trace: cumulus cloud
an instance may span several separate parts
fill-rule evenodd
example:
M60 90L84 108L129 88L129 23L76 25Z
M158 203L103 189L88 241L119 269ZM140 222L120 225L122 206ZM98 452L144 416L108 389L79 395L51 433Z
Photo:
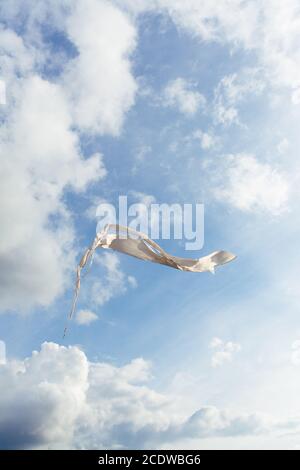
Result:
M85 354L76 347L66 347L53 343L44 343L39 351L34 351L31 356L23 360L10 360L5 364L0 366L0 440L2 449L50 448L77 448L82 449L117 448L160 448L165 445L175 444L184 447L185 439L200 439L209 437L253 435L270 431L274 425L274 421L259 414L236 413L209 406L198 409L191 416L177 415L172 412L172 397L157 392L148 384L151 377L151 364L140 357L119 368L108 363L89 362Z
M178 108L180 112L190 116L194 115L199 109L204 107L206 101L204 96L200 93L198 91L194 90L192 85L186 80L182 78L178 78L169 82L164 90L163 103L167 106Z
M74 253L71 248L74 235L68 212L62 201L63 192L67 187L76 191L83 191L90 182L103 178L105 174L101 154L96 154L87 159L82 156L78 137L71 129L72 121L66 100L60 87L37 76L33 75L20 81L17 97L14 101L14 107L8 111L4 127L2 128L1 165L2 194L0 206L0 214L2 230L0 240L1 276L1 309L25 309L37 305L47 305L63 291L66 285L68 271L73 260ZM54 216L57 222L50 227L47 221Z
M65 443L71 441L74 430L74 425L79 413L84 409L88 382L88 362L84 354L78 348L66 349L52 343L45 343L40 352L34 351L31 357L23 361L12 361L0 367L0 380L2 389L0 407L0 440L2 448L24 448L55 443L59 446L60 442Z
M260 162L254 155L246 154L239 154L222 157L221 168L214 186L213 193L214 197L220 201L229 204L238 209L247 212L261 212L270 213L275 215L280 213L287 208L289 193L289 184L284 174L279 170L266 163Z
M150 364L139 357L120 368L107 363L90 363L83 352L76 347L63 347L53 343L44 343L39 351L33 351L32 356L22 361L10 361L5 365L0 366L1 397L0 402L0 436L1 448L87 448L124 447L140 431L142 436L146 428L155 433L169 425L167 417L162 414L167 399L142 383L150 379Z
M11 81L17 74L23 76L31 72L33 69L37 59L35 50L25 45L24 40L12 30L4 28L0 23L0 40L1 62L1 74L3 78L3 81L7 81L11 88L12 84Z
M89 325L98 319L98 316L93 312L89 310L79 310L76 315L75 320L77 324L82 325Z
M92 182L101 180L106 174L101 153L85 154L81 147L81 132L119 134L126 112L133 103L137 86L131 71L130 55L135 47L136 37L135 27L127 15L107 1L87 0L38 2L16 1L0 5L1 19L5 22L6 28L0 28L0 60L1 76L6 84L6 103L0 110L3 124L0 129L1 179L3 183L1 190L0 216L1 220L0 255L1 266L0 311L17 310L21 312L37 306L47 306L63 293L68 283L70 266L74 266L75 251L73 247L75 236L70 212L63 201L66 190L78 192L86 190ZM63 34L73 52L61 58L51 56L51 62L59 63L59 72L53 82L44 73L49 51L42 32L46 25L50 32L54 30ZM22 39L14 30L23 30Z
M130 56L136 44L136 34L135 27L127 16L112 4L104 0L80 0L75 3L75 7L68 19L66 30L70 39L75 45L78 51L78 56L71 60L67 66L63 76L64 86L70 100L75 124L81 129L94 133L107 133L115 135L119 134L122 126L125 114L133 104L137 86L131 71Z
M184 427L184 431L192 436L195 434L204 437L215 437L219 436L228 437L258 434L264 432L266 432L270 425L270 421L265 417L258 413L248 414L247 413L239 414L228 411L224 411L212 406L208 406L196 411L186 422Z
M240 344L229 341L225 342L219 338L215 336L212 340L210 344L210 348L214 350L214 352L211 359L211 363L212 367L218 367L222 365L227 362L231 362L235 353L239 352L241 348Z

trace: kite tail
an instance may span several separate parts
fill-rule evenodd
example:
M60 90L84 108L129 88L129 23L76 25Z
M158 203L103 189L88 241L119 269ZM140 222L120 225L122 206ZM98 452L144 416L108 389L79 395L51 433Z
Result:
M76 271L76 281L75 288L72 305L70 312L67 318L65 328L64 327L63 339L65 338L70 320L71 320L75 311L79 294L81 283L81 271L87 264L89 261L88 272L92 264L94 254L96 249L101 243L103 237L107 232L110 226L105 226L104 230L99 234L98 233L91 247L88 248L82 257Z

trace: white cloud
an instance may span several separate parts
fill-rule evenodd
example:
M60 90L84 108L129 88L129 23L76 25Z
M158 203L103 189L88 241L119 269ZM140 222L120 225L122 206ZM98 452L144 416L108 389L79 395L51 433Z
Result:
M214 113L216 121L222 124L229 125L235 123L240 124L238 105L245 100L246 97L261 94L265 87L265 82L262 78L262 73L259 69L253 68L244 68L239 74L235 73L224 77L221 79L214 92Z
M107 133L115 135L120 133L126 112L133 105L137 86L135 79L132 74L130 57L136 45L136 29L128 14L107 0L52 0L48 2L29 0L16 0L0 4L0 18L12 29L17 28L22 22L22 35L27 45L28 53L24 54L20 40L14 32L7 29L0 33L0 49L9 41L11 45L11 57L18 55L18 61L13 61L15 71L22 69L23 73L28 67L37 66L41 69L45 66L52 68L59 73L65 92L69 98L74 122L82 130L94 133ZM53 52L45 38L45 29L64 35L70 42L69 50L73 48L71 59L61 48ZM13 63L6 58L7 63Z
M75 320L77 324L82 325L89 325L98 319L98 316L93 312L89 310L79 310L76 315Z
M4 29L0 24L0 42L1 60L0 58L1 66L1 74L5 83L7 80L6 86L8 85L12 86L11 81L17 74L23 76L33 71L37 56L34 49L26 47L22 38L18 36L15 32L9 29Z
M231 44L237 47L241 47L248 51L256 52L258 61L274 85L287 86L293 89L300 84L300 58L298 45L300 34L300 18L297 0L288 0L284 2L273 0L271 9L269 0L253 0L246 2L241 0L217 1L205 0L200 3L196 0L190 0L183 2L179 0L161 0L157 3L161 8L165 8L175 23L192 34L197 35L202 39Z
M0 309L24 311L40 305L47 306L63 292L69 281L69 269L74 266L74 255L73 244L75 237L70 214L62 200L66 190L85 191L90 183L101 180L106 174L100 154L83 156L80 145L81 131L116 134L120 132L126 112L133 103L137 86L131 72L130 55L135 47L136 30L129 16L105 0L72 1L68 0L36 3L29 0L17 1L0 5L1 17L7 25L6 29L0 29L0 60L1 74L6 83L7 95L6 105L0 108L5 120L0 130L2 196L0 206L1 227L0 248L1 272ZM45 25L69 36L78 53L72 58L51 58L51 62L58 60L61 73L54 84L38 75L47 62L49 55L48 45L44 43L42 31ZM23 39L10 29L17 26L20 17L24 20Z
M201 148L204 150L207 150L215 148L218 143L218 139L213 133L207 132L202 131L201 129L197 129L193 134L192 137L195 139L200 141Z
M169 82L166 87L164 91L163 101L166 106L176 107L183 113L191 116L195 114L199 109L204 107L206 102L205 97L199 92L194 90L192 85L189 82L182 78L178 78L174 80Z
M223 156L220 163L219 174L214 184L213 194L216 198L224 203L229 204L243 211L250 212L268 212L275 215L286 209L289 195L289 185L285 175L275 168L268 164L259 162L254 155L242 154Z
M297 366L300 365L300 340L297 340L293 342L292 347L291 360L292 364Z
M152 150L152 147L148 145L142 145L137 149L136 158L139 162L140 160L140 162L145 160L146 156L150 154Z
M27 309L37 305L47 305L62 293L68 281L68 270L74 261L72 247L74 236L68 212L62 201L63 192L67 187L76 191L84 190L90 182L103 178L105 174L101 155L94 155L87 159L82 156L77 135L71 130L72 122L67 103L60 87L37 76L30 76L14 83L16 91L13 108L8 110L5 124L2 128L1 165L2 196L0 204L1 232L0 240L1 276L1 309ZM56 221L50 228L48 220L55 215Z
M92 221L97 221L97 210L100 204L108 204L109 202L108 200L103 197L96 196L93 194L89 202L89 207L85 210L85 214L84 214L86 218Z
M76 46L80 54L68 63L63 77L65 90L70 99L75 123L79 128L92 133L108 133L114 135L119 134L122 126L125 114L133 104L137 85L131 71L130 56L135 47L136 41L136 31L128 16L106 0L78 0L71 14L67 20L67 35Z
M262 23L259 25L260 29L258 39L263 39L263 42L257 44L258 51L272 81L276 84L294 88L300 83L300 73L299 68L300 58L298 44L300 36L300 24L299 5L297 0L288 0L284 3L279 0L275 0L271 9L269 6L269 2L266 0L262 3L264 16Z
M266 432L270 424L269 420L262 415L257 413L249 414L246 413L242 414L233 413L232 411L223 411L213 406L208 406L202 408L194 413L187 421L183 430L191 436L199 434L202 437L212 437L222 436L227 437L259 434L263 432Z
M283 138L279 143L277 147L278 152L281 154L286 154L289 149L290 145L290 144L287 138Z
M148 145L141 145L136 148L136 149L134 153L135 162L132 167L131 171L133 176L134 175L138 172L139 167L145 162L147 157L149 157L152 151L152 147Z
M36 447L43 444L47 445L55 442L58 446L71 440L74 432L74 424L80 412L84 409L88 382L88 374L89 366L85 355L77 348L66 349L52 343L45 343L40 352L34 351L31 357L24 361L8 361L5 367L1 367L0 380L2 390L0 404L0 438L2 448L13 447L17 448Z
M221 348L223 346L224 342L220 338L216 337L214 337L211 341L209 346L214 349L217 348Z
M298 44L300 35L300 18L298 0L288 0L284 2L280 0L273 0L271 9L269 0L250 0L246 2L242 0L228 0L224 1L214 0L187 0L183 2L179 0L158 0L154 1L142 0L135 2L131 0L123 0L116 3L128 8L136 14L149 10L168 14L179 29L183 29L194 37L198 36L200 40L220 42L222 44L228 44L234 50L242 49L256 56L257 62L270 81L276 87L287 86L291 91L292 102L297 104L298 100L300 81L300 57ZM234 108L225 109L223 118L234 120Z
M136 278L133 276L129 275L127 278L128 283L132 288L136 288L138 285Z
M44 448L48 449L63 448L93 449L110 448L159 448L170 445L184 449L186 441L192 439L199 443L199 439L222 436L224 437L253 435L269 432L276 429L277 423L273 420L256 413L239 413L210 406L202 407L189 416L174 412L172 405L173 397L156 392L147 382L151 379L151 365L142 358L138 358L121 367L99 362L93 363L88 361L84 353L76 347L64 347L54 343L44 343L39 351L34 351L31 356L22 361L9 360L6 365L0 366L0 436L1 448L5 449ZM280 423L281 429L290 427L288 423Z
M66 16L74 6L77 0L51 0L48 2L32 0L14 0L10 2L0 4L0 15L2 20L10 27L18 25L24 22L24 34L29 41L33 41L35 36L37 41L40 41L41 39L38 33L39 28L42 22L54 24L59 28L63 27Z
M167 10L174 22L180 27L185 29L195 35L195 34L206 40L220 40L225 39L232 42L239 41L248 42L252 40L253 30L256 24L257 18L259 12L256 4L250 1L246 4L240 0L230 0L225 2L207 0L203 0L200 5L198 0L189 0L185 2L178 0L160 0L158 3Z
M0 407L0 436L1 448L94 448L130 446L130 439L138 442L139 438L147 440L147 433L155 433L168 427L169 419L163 410L167 402L167 398L142 384L150 378L150 364L141 358L136 359L122 367L116 367L107 363L90 363L83 352L76 347L63 347L53 343L44 343L40 351L33 351L32 356L22 361L9 361L6 366L0 367L0 384L1 388Z
M91 299L94 304L98 306L101 306L110 301L114 297L123 294L127 291L128 287L135 288L137 283L133 276L128 276L122 271L117 253L105 252L100 255L102 256L96 255L94 258L97 264L104 268L104 274L99 276L99 281L98 279L93 282L91 288Z
M210 344L210 348L215 349L211 359L211 363L212 367L217 367L222 365L227 362L231 362L235 353L239 352L241 348L240 344L231 342L232 341L226 342L215 336L212 340Z

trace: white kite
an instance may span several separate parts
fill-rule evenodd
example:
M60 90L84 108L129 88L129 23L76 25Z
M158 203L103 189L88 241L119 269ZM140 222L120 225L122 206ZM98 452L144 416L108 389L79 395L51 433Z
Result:
M184 258L173 256L167 253L156 243L143 233L134 230L128 227L114 224L107 224L101 232L97 234L91 247L86 250L77 268L77 274L74 298L69 318L71 319L75 310L80 288L81 276L82 269L91 265L94 253L97 248L111 249L143 260L165 265L182 271L199 272L203 272L207 271L214 273L215 267L230 262L236 258L235 254L225 251L216 251L208 255L198 259ZM67 325L64 331L64 337L67 329Z

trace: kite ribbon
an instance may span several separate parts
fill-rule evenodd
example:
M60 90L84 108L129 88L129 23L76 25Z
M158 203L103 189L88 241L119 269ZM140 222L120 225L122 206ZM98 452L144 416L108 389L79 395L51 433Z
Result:
M94 253L97 248L111 249L143 260L165 265L182 271L199 272L203 272L207 271L214 273L215 267L230 262L236 258L235 254L225 251L216 251L206 256L196 259L176 257L167 253L156 243L146 235L130 228L116 224L107 224L102 231L97 234L91 247L86 250L77 268L75 289L73 301L70 313L67 322L71 319L75 311L79 293L81 280L81 271L85 268L87 264L91 265ZM67 329L66 324L63 337L65 337Z

